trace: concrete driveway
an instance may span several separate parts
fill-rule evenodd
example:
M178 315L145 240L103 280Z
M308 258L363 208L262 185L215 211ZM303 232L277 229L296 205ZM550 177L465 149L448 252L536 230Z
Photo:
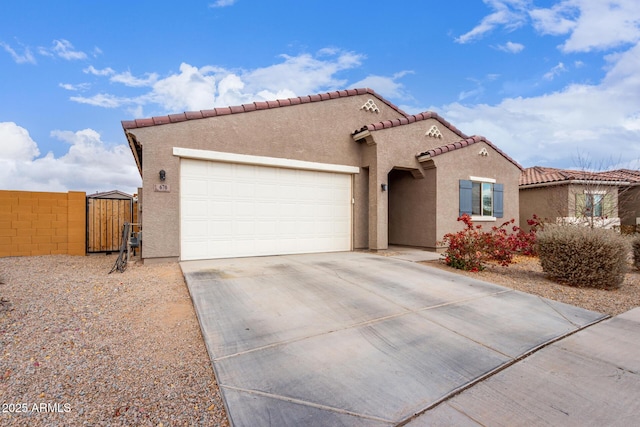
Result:
M181 263L230 419L234 426L298 426L302 425L387 426L418 421L423 414L443 401L544 345L602 319L603 315L404 260L364 253L350 252L185 262Z

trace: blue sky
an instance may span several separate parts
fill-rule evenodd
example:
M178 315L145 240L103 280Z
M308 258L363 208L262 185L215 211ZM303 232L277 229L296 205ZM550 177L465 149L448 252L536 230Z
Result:
M116 189L134 193L141 182L120 123L130 119L368 86L410 114L434 110L465 133L485 136L524 166L542 165L565 168L590 166L638 168L640 156L640 3L636 0L460 0L410 2L310 0L306 1L210 0L178 3L159 1L60 2L27 0L1 3L0 12L0 189L95 192Z

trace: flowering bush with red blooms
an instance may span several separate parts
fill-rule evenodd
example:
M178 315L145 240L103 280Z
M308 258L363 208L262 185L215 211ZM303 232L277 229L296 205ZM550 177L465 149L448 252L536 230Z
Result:
M484 232L481 225L474 225L470 216L465 214L457 219L465 224L465 229L456 233L448 233L443 237L443 241L447 246L445 253L445 263L457 269L472 271L479 271L484 269L487 262L494 261L503 266L508 266L513 260L514 255L518 254L529 255L535 254L535 233L542 224L536 215L527 223L532 227L530 232L525 232L517 226L511 227L512 233L507 232L509 225L515 223L514 218L498 226L493 226L490 232Z
M532 219L527 220L527 224L531 227L529 232L526 232L518 227L514 227L515 236L513 234L513 249L519 254L529 256L536 256L537 254L535 245L537 232L544 230L544 224L542 221L537 215L533 214Z

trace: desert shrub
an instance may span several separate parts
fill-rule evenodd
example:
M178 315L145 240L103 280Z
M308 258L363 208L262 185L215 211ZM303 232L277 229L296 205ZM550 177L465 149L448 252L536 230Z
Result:
M518 227L513 228L515 233L511 235L512 248L517 254L529 256L537 256L536 247L536 237L538 232L544 230L544 224L538 216L534 214L531 219L528 219L527 222L530 227L530 231L526 232L522 229Z
M640 270L640 237L636 237L632 240L632 244L633 262L635 267Z
M443 237L443 241L447 246L445 253L445 263L453 268L471 271L478 271L484 269L484 265L489 259L487 242L480 225L474 225L469 215L465 214L457 219L465 224L465 229L455 233L448 233Z
M629 247L628 241L613 230L566 225L564 226L549 226L537 234L537 241L536 246L543 271L554 280L575 286L585 286L601 288L614 288L620 286L624 278Z
M508 266L513 260L514 255L518 254L531 255L535 254L535 236L540 224L536 216L529 224L533 226L531 232L525 232L517 226L511 226L515 222L514 218L498 226L493 226L490 231L483 231L481 225L474 225L470 216L465 214L457 219L465 224L465 228L457 233L448 233L443 238L443 243L448 246L445 252L445 263L452 267L469 271L479 271L484 269L487 262L494 261L504 266Z

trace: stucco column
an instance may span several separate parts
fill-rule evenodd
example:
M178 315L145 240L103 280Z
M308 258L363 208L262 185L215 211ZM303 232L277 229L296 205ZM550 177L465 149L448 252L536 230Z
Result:
M388 191L382 191L382 184L387 184L388 174L372 167L369 176L369 249L374 250L383 250L388 248Z

